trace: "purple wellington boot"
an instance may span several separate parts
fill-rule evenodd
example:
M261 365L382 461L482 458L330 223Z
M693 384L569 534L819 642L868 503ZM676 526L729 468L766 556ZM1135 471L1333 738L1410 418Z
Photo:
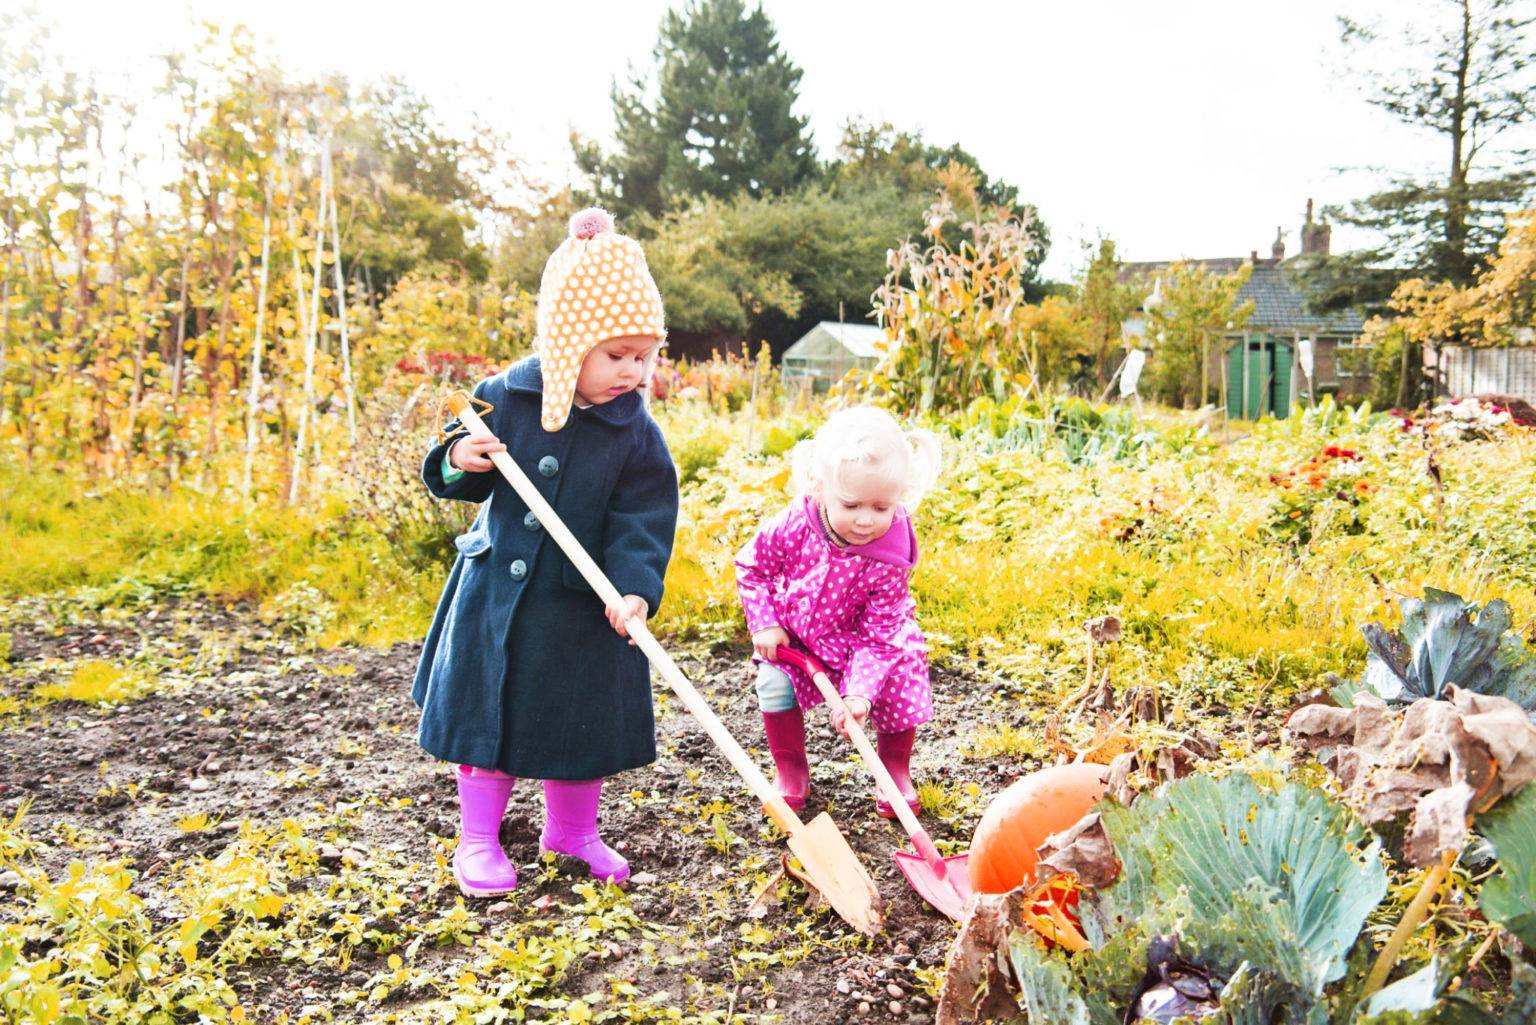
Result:
M878 733L876 741L877 755L890 773L902 796L916 815L920 812L920 803L910 776L909 762L915 735L915 728L895 733ZM876 812L883 818L892 819L896 817L894 808L877 793Z
M540 854L550 852L578 859L587 864L593 877L618 884L626 883L630 873L627 861L602 841L597 830L597 815L603 778L588 780L544 780L546 820L540 839Z
M503 773L461 765L456 770L460 807L461 829L453 860L454 877L462 893L472 897L498 897L511 892L517 886L517 874L499 842L499 829L516 778Z
M802 711L797 707L786 711L762 713L766 738L776 769L775 787L790 808L798 813L804 808L809 790L810 779Z

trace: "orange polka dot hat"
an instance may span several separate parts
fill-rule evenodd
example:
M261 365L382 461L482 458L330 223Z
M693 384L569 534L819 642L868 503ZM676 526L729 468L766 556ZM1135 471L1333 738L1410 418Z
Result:
M559 431L569 418L582 362L595 346L612 338L647 334L663 340L665 331L661 299L639 243L615 231L612 217L598 207L578 212L570 221L570 235L549 258L542 276L536 316L537 337L535 346L540 358L543 382L542 427L549 432Z

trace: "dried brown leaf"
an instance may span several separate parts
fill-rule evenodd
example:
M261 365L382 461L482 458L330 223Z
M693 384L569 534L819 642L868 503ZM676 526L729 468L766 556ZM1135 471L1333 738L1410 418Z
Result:
M1107 615L1084 622L1084 626L1094 644L1101 645L1118 641L1122 636L1122 625L1117 616Z
M1002 895L980 894L973 904L948 952L944 982L940 993L935 1022L939 1025L960 1025L1014 1017L1019 1013L1019 1003L1013 988L1008 959L1007 937L1023 925L1020 911L1027 895L1023 887Z
M1104 827L1100 813L1091 812L1067 830L1049 836L1038 849L1040 857L1036 872L1037 882L1043 882L1058 874L1072 874L1085 885L1097 888L1109 885L1119 876L1122 866Z
M1472 787L1462 781L1450 786L1431 791L1419 801L1412 817L1404 842L1404 855L1411 864L1425 866L1439 862L1443 853L1460 851L1466 840L1471 801L1475 793Z
M1346 799L1368 823L1379 826L1410 815L1404 853L1412 865L1435 865L1444 852L1458 850L1465 841L1469 817L1482 807L1536 780L1536 728L1519 705L1503 697L1475 694L1449 686L1445 700L1425 698L1414 702L1399 714L1371 695L1360 695L1348 710L1314 704L1294 711L1286 728L1292 743L1315 752L1345 788Z
M1536 779L1536 730L1521 706L1505 699L1452 688L1451 701L1462 713L1462 723L1467 732L1484 744L1498 764L1502 794L1510 794Z
M1109 762L1107 778L1107 795L1127 806L1143 790L1192 774L1199 762L1215 758L1219 753L1218 745L1198 732L1180 736L1178 740L1151 751L1132 751L1119 754Z

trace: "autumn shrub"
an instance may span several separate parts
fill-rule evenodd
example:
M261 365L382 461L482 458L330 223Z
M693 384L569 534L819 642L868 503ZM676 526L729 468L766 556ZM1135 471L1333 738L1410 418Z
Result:
M371 392L392 368L439 378L467 361L488 367L491 373L529 352L534 332L534 298L518 288L507 294L494 283L476 282L459 273L439 268L406 274L381 305L377 331L367 337L360 351L359 376L362 389ZM472 382L484 373L466 370L461 376Z
M669 399L674 388L676 397L684 404L702 402L706 409L720 413L734 413L747 408L756 396L756 412L762 415L776 415L781 402L779 369L773 364L770 350L766 343L761 343L755 356L750 353L745 342L738 350L713 350L707 359L680 359L675 365L675 379L669 387Z

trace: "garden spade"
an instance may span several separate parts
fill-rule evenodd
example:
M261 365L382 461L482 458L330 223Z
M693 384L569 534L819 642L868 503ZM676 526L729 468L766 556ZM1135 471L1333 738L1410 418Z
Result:
M967 865L968 853L943 858L903 797L897 785L860 726L848 714L842 700L819 661L808 653L781 645L777 650L776 659L800 669L811 678L830 707L842 715L849 735L884 798L891 806L916 849L916 854L901 850L893 851L894 860L915 891L933 907L957 922L962 919L966 903L972 892Z
M873 880L833 821L825 812L805 824L775 791L772 785L637 616L625 621L628 634L762 803L765 815L787 835L789 848L804 866L804 874L846 923L867 936L877 933L883 923L880 898ZM604 603L611 607L622 605L622 596L511 457L505 451L488 454L492 461ZM483 404L463 391L454 391L444 400L448 409L473 436L495 439L473 407Z

